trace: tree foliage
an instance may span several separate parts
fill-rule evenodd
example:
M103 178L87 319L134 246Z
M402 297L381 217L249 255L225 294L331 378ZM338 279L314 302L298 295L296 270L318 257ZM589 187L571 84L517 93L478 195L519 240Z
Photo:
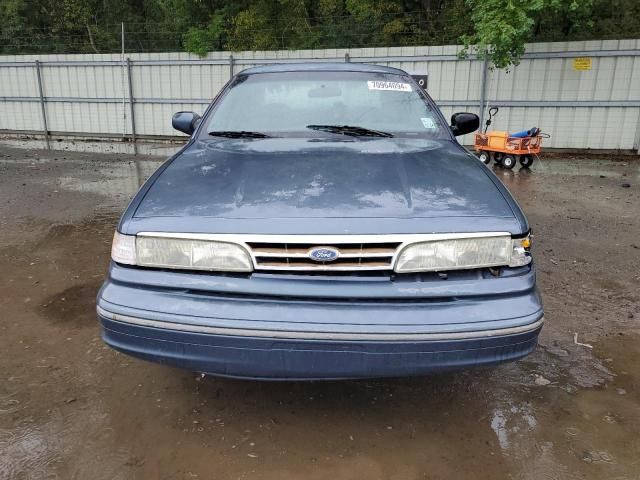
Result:
M550 37L568 39L589 37L588 29L594 26L596 13L591 0L466 0L471 8L471 20L475 30L471 33L462 35L461 39L465 47L461 54L465 56L472 45L478 54L491 60L493 66L499 68L507 68L517 63L524 52L524 43L532 39L544 37L541 33L547 29L555 31Z
M0 53L117 53L121 47L121 23L125 24L125 51L187 51L203 56L214 50L260 50L463 44L463 54L473 52L487 57L496 68L507 68L518 61L527 41L550 41L640 37L640 1L633 0L40 0L0 0Z
M463 35L461 39L465 46L464 54L472 44L481 55L489 57L495 67L502 68L507 67L516 62L524 52L524 44L530 38L535 22L534 17L544 6L544 0L468 0L472 8L471 18L475 28L473 33Z

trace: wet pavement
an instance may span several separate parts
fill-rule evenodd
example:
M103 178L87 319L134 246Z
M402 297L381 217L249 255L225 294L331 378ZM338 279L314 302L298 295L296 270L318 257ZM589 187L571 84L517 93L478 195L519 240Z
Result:
M0 479L327 479L418 479L497 478L640 479L640 163L631 157L553 158L534 165L532 171L496 171L523 206L535 233L534 250L547 319L538 350L525 360L497 367L421 378L307 383L267 383L211 378L132 359L106 348L100 341L93 300L106 270L112 234L119 215L142 181L160 165L164 158L84 152L29 150L0 145Z

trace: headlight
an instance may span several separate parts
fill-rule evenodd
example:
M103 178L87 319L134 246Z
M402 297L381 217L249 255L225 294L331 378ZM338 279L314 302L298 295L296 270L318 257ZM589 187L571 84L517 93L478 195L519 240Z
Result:
M113 238L111 254L112 260L118 263L134 265L136 264L136 246L135 242L136 238L135 236L121 234L116 231Z
M513 267L528 265L531 261L530 246L531 248L531 239L529 235L525 237L521 238L512 240L512 246L511 257L508 266Z
M402 250L396 263L395 271L399 273L454 270L501 266L519 266L528 264L531 260L528 248L523 246L524 239L513 239L507 235L500 236L450 239L427 241L409 245Z
M231 243L215 241L144 236L127 236L116 233L112 250L113 261L150 267L195 270L237 272L249 272L253 270L252 262L248 253L242 246ZM124 249L128 256L119 254ZM136 245L132 250L131 244Z

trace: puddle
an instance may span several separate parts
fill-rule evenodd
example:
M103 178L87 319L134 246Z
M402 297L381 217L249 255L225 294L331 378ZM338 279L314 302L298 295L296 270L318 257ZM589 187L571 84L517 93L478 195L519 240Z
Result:
M44 217L57 223L76 221L88 215L95 215L96 209L119 216L130 200L149 176L166 160L162 157L153 157L121 155L99 155L73 152L35 151L15 149L7 149L8 154L0 155L0 169L5 181L0 192L0 226L2 226L2 217L7 218L9 211L13 218L33 218Z
M86 479L105 480L128 478L125 473L130 456L126 450L113 444L113 430L108 427L108 417L94 407L84 408L81 416L70 417L61 411L73 409L74 400L61 409L55 408L46 420L37 421L33 418L25 418L18 427L9 431L0 429L0 478L9 480L18 479L33 480ZM85 451L94 451L95 455L78 460L71 471L60 469L61 461L72 451L79 448ZM101 452L96 451L97 445L110 445L109 451ZM77 439L82 439L80 444Z
M32 479L55 479L60 478L54 472L54 465L59 456L59 445L52 444L56 438L48 432L44 432L39 428L24 427L18 430L6 431L0 430L0 474L0 478L7 479L19 478Z
M93 283L70 287L45 299L38 308L38 312L45 317L52 320L57 325L73 329L91 327L95 327L96 318L95 309L95 298L102 282L98 281Z
M58 180L60 188L71 191L94 193L112 198L122 197L126 200L130 199L144 182L163 162L159 160L137 160L123 162L119 164L97 164L89 178L81 178L71 175L60 176Z

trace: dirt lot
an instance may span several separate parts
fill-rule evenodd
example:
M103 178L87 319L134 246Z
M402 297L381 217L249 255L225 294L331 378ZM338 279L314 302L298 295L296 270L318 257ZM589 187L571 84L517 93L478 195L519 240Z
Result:
M379 479L540 478L640 479L640 164L631 157L550 159L534 165L533 171L496 171L523 206L535 231L534 249L547 319L538 350L526 360L498 367L423 378L315 383L265 383L211 378L131 359L102 345L93 302L107 266L111 237L119 214L144 178L162 162L161 158L109 154L54 152L0 147L0 478L69 479Z

